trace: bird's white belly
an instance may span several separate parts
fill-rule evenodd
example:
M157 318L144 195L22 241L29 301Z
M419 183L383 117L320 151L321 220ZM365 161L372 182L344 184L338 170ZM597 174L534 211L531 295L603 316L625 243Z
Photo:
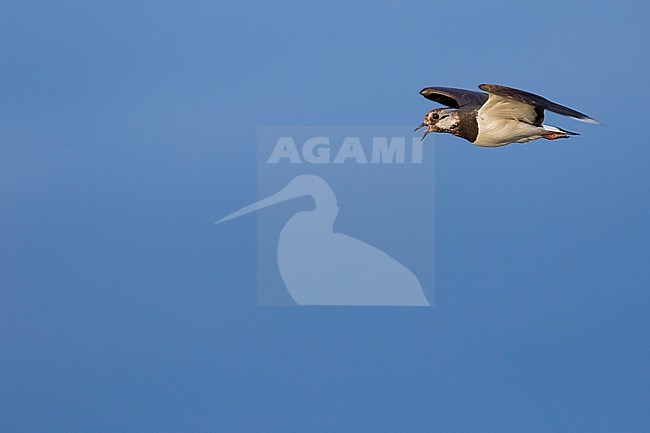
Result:
M505 145L511 143L523 143L540 138L544 129L542 128L512 119L494 118L478 115L478 124L479 130L477 138L473 144L486 147L496 147Z

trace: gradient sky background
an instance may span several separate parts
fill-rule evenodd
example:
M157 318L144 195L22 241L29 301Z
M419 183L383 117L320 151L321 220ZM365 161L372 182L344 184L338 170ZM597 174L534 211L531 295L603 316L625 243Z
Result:
M649 76L650 5L642 2L368 2L313 2L298 5L242 2L4 2L0 16L0 219L0 430L13 433L170 432L647 432L650 427L650 307ZM427 84L473 88L483 82L500 83L533 91L592 115L607 126L596 127L549 115L549 122L584 134L571 139L483 150L448 135L427 144L436 146L436 305L432 308L265 308L256 306L254 216L220 227L211 223L256 199L255 131L257 125L417 125L432 104L417 94Z

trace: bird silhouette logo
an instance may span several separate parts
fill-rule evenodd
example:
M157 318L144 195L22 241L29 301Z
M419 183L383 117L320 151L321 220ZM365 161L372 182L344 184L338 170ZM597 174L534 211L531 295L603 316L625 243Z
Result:
M298 305L430 306L416 275L405 266L380 249L346 234L335 232L333 227L339 210L335 193L324 179L315 175L299 175L292 179L284 188L272 195L222 218L218 224L285 201L304 196L311 196L315 204L315 209L298 212L287 221L280 233L277 249L277 262L280 275L289 294Z

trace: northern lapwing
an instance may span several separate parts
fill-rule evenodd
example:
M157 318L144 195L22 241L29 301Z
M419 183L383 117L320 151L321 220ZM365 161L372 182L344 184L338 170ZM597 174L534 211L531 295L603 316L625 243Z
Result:
M541 138L553 140L580 134L544 124L544 109L587 123L601 124L596 120L580 112L553 102L545 98L525 91L494 84L483 84L478 87L487 93L447 87L428 87L421 90L420 95L450 108L435 108L424 115L424 121L415 131L426 126L422 139L432 132L449 133L465 139L475 145L486 147L498 147L513 143L523 143Z

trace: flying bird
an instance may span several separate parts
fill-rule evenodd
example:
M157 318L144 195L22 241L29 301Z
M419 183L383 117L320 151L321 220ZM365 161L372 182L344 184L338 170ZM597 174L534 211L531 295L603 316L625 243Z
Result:
M427 98L450 108L435 108L425 114L424 121L415 131L426 127L422 140L431 132L449 133L462 138L477 146L488 147L498 147L513 143L523 143L541 138L553 140L580 134L556 127L543 124L545 109L586 123L601 124L596 120L582 113L529 92L495 84L482 84L478 87L487 93L462 89L442 87L428 87L421 90L420 94Z

